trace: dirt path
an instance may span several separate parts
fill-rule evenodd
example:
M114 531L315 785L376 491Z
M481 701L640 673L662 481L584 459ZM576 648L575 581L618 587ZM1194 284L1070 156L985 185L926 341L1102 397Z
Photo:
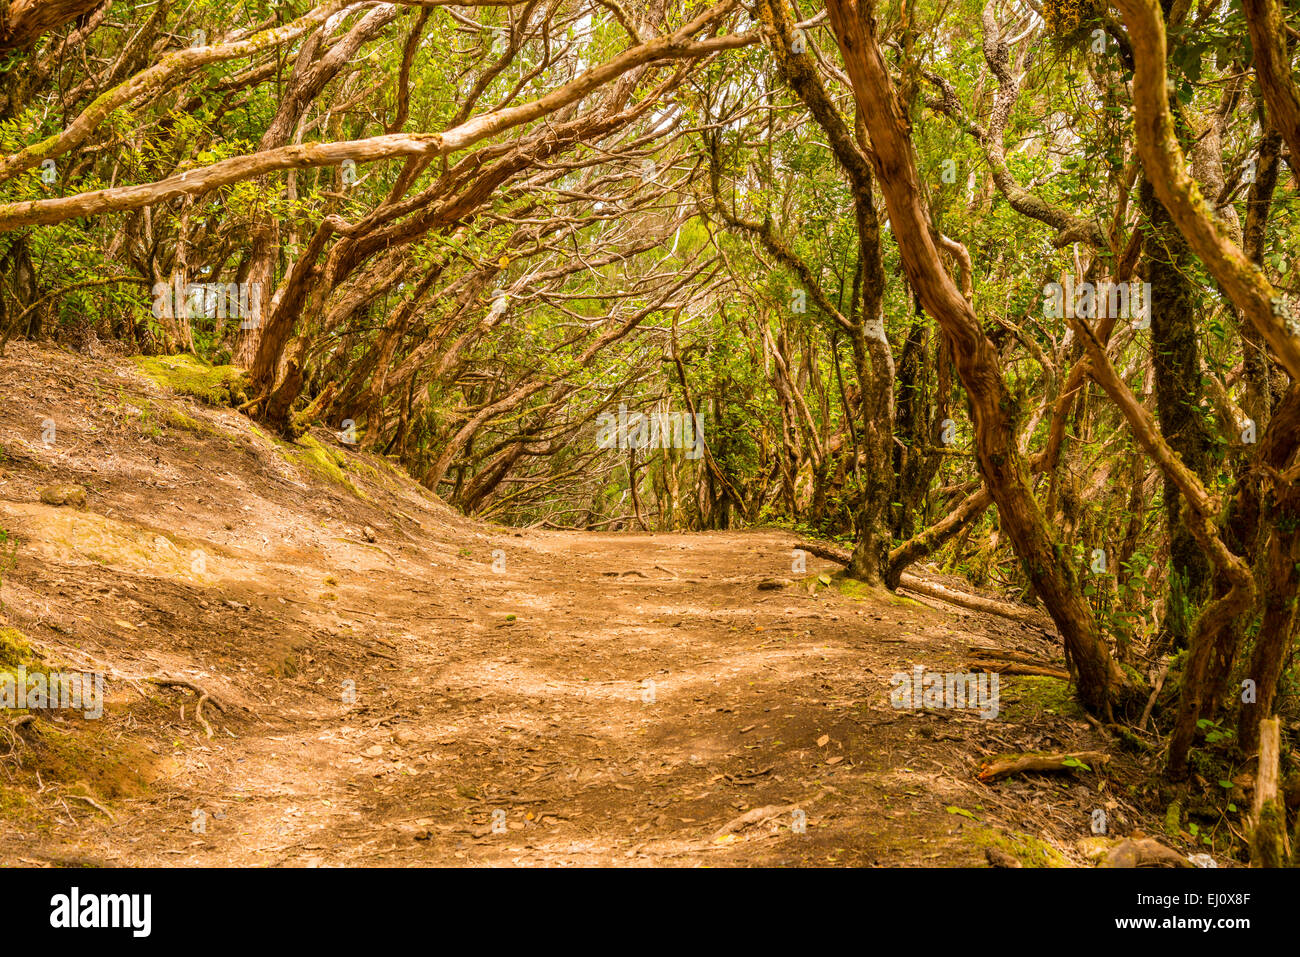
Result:
M962 670L970 646L999 647L1051 660L1056 648L1032 629L886 594L851 595L815 576L835 569L810 557L806 574L792 574L793 536L777 531L657 536L517 531L468 523L380 462L321 445L286 446L258 433L236 414L183 402L116 363L86 383L62 354L19 345L6 370L0 514L19 551L0 591L6 617L50 663L111 669L115 676L182 675L227 705L224 714L208 703L211 739L194 718L194 695L111 676L103 720L54 719L27 726L5 764L0 861L164 865L415 865L982 864L991 843L1034 863L1081 861L1072 838L1086 836L1090 811L1102 801L1120 821L1128 810L1093 779L1047 779L987 787L973 778L980 759L997 751L1098 743L1054 679L1005 679L1000 720L984 721L972 711L896 710L889 705L889 676L919 664L932 671ZM41 504L40 490L71 481L90 491L85 509ZM36 425L52 416L58 439L47 447Z

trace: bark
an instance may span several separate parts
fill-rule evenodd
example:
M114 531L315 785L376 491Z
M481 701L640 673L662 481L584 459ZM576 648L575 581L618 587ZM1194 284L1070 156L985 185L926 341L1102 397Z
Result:
M81 146L114 111L146 96L159 94L183 80L186 75L200 67L273 49L298 38L347 5L347 0L331 0L295 21L242 40L180 50L166 55L156 64L99 96L61 132L0 160L0 183L38 165L46 159L56 157ZM32 225L43 221L33 220Z
M904 569L939 548L983 513L993 501L987 486L982 486L967 497L943 519L891 550L885 577L886 587L896 588Z
M1281 132L1289 148L1293 169L1300 161L1300 93L1293 78L1290 53L1287 42L1284 12L1279 0L1242 0L1253 49L1255 74L1273 125Z
M883 302L885 281L881 257L879 221L873 194L872 172L862 147L823 86L813 51L795 52L793 42L796 20L787 0L764 0L757 9L775 56L779 72L827 136L834 157L853 189L858 240L860 300L851 303L849 320L833 308L827 311L828 297L813 290L816 284L808 269L799 270L805 288L849 336L861 398L858 436L861 440L861 497L855 512L856 542L848 574L869 584L883 584L890 538L885 519L895 486L892 458L894 419L894 360L884 326ZM765 244L770 252L789 266L794 256L777 245L769 227Z
M934 435L941 430L942 417L935 415L938 407L929 391L935 378L936 364L930 341L929 323L919 308L901 351L896 374L894 435L897 439L892 450L895 481L891 530L896 538L908 539L915 535L918 512L922 510L926 494L939 468L940 457L929 451Z
M25 47L33 43L44 34L57 29L72 20L88 14L98 6L102 0L12 0L0 6L0 53Z
M1265 548L1264 566L1263 617L1255 643L1248 673L1255 686L1255 701L1242 701L1238 726L1238 736L1242 751L1249 755L1256 745L1259 721L1272 713L1282 670L1300 627L1297 621L1297 604L1300 599L1300 535L1295 531L1300 525L1300 490L1294 478L1279 484L1271 501L1265 501L1264 508L1269 512L1272 525ZM1300 441L1300 386L1293 385L1277 409L1261 444L1260 461L1275 474L1293 460Z
M924 76L939 92L939 97L927 104L949 117L981 146L992 173L992 181L1014 210L1058 230L1052 244L1057 248L1081 241L1101 250L1106 247L1105 235L1098 224L1054 206L1016 181L1007 164L1005 147L1003 141L1006 127L1019 95L1023 73L1028 67L1029 46L1023 47L1013 69L1007 45L1000 37L991 2L982 12L983 50L987 61L998 82L987 127L969 118L954 88L948 80L929 71Z
M1171 447L1204 484L1212 472L1211 442L1200 408L1202 389L1193 286L1188 278L1192 264L1191 252L1146 180L1140 188L1141 204L1150 224L1144 242L1148 280L1151 286L1150 323L1155 393L1160 431ZM1165 614L1157 644L1157 655L1186 647L1196 615L1209 593L1211 566L1184 516L1176 482L1166 475L1163 501L1170 553L1170 572L1166 587Z
M259 141L258 150L262 152L287 145L306 112L325 87L356 54L362 45L378 36L398 15L397 8L389 6L372 9L342 38L320 54L324 28L312 34L300 49L285 90L280 97L276 113ZM274 287L275 267L281 250L280 223L278 217L261 217L252 226L253 251L248 279L268 293ZM241 324L232 359L233 364L248 368L256 359L265 319L272 307L271 295L263 295L261 302L263 314ZM259 185L259 192L270 192L273 186L264 180Z

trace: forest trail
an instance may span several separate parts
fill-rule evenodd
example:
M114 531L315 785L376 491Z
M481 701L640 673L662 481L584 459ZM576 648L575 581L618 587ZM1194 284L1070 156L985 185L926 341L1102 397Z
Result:
M977 645L1059 662L1057 642L1027 626L896 595L846 592L830 565L809 557L806 574L792 574L793 534L774 530L668 535L519 530L482 525L457 515L385 462L316 438L292 446L267 437L234 412L180 398L122 361L100 362L19 343L0 372L1 524L18 548L0 591L6 619L52 667L110 670L104 719L49 717L19 730L1 777L0 861L102 865L974 865L1007 850L1025 864L1083 864L1090 811L1103 805L1115 826L1137 824L1117 775L1035 776L985 786L974 776L982 759L1009 750L1097 747L1101 742L1056 678L1003 678L999 719L986 722L974 711L894 710L888 678L915 665L942 672L963 670ZM204 708L212 736L195 719L193 694L138 680L160 674L185 677L226 706ZM88 490L85 508L41 503L42 492L68 483ZM57 435L43 442L42 423L53 419Z

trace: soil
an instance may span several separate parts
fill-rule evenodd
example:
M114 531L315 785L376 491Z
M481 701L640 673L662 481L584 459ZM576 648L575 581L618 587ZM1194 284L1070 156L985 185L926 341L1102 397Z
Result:
M501 528L460 517L385 459L356 452L322 429L293 446L265 435L235 411L190 400L121 359L93 359L17 342L0 368L0 528L4 529L3 622L47 667L107 673L103 718L46 710L0 735L0 863L181 866L567 865L636 866L1088 864L1094 810L1106 811L1109 838L1158 829L1131 792L1145 768L1124 753L1105 768L978 782L979 764L1000 752L1108 748L1057 678L1002 677L1000 715L990 721L969 710L891 708L890 676L901 671L967 671L972 648L994 649L1061 666L1054 634L935 602L862 589L814 557L795 572L794 535L777 529L695 534L609 534ZM61 485L86 489L86 503L45 504L42 491ZM192 687L152 683L156 676L186 680Z

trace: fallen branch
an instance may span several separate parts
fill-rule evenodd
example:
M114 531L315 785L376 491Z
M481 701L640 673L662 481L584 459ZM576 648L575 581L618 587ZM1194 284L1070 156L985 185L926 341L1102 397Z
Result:
M1095 751L1082 751L1078 752L1050 754L1025 754L1000 758L987 763L982 767L978 775L979 780L987 783L1011 775L1024 772L1054 772L1073 771L1084 765L1093 770L1110 761L1110 755Z
M937 583L926 581L908 573L900 575L900 587L909 591L972 610L995 615L1042 628L1050 628L1049 618L1036 609L955 591Z
M851 552L840 547L822 543L806 542L797 543L795 548L826 560L831 561L846 567L850 564Z
M981 671L1011 676L1041 676L1057 678L1069 681L1071 676L1068 671L1050 666L1013 661L989 660L980 659L968 663L967 668L976 671Z
M758 825L770 819L796 810L800 805L787 805L783 806L770 805L752 809L738 816L725 824L711 836L711 841L716 841L730 834L749 826Z
M730 820L715 832L710 839L711 843L744 828L762 823L775 817L802 809L807 810L832 792L824 788L818 794L803 802L781 806L775 805L768 805L752 809Z
M1042 662L1040 658L1028 654L985 645L969 645L967 651L975 660L1002 661L1038 666L1053 667Z

